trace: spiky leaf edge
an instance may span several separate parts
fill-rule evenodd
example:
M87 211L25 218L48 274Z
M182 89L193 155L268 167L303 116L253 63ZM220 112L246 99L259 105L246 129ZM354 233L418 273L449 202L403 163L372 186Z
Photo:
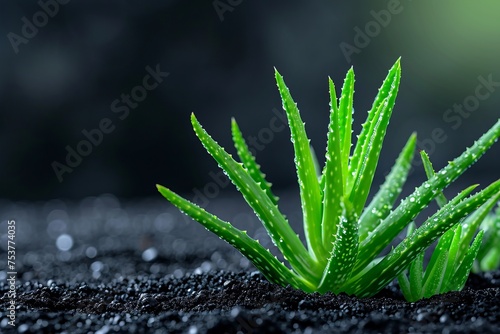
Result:
M235 248L244 256L253 263L258 270L270 281L281 286L291 285L295 288L310 292L314 291L315 287L289 269L258 242L247 235L246 231L242 231L236 228L227 222L223 221L214 215L209 213L202 208L178 195L162 185L157 185L158 191L171 203L184 213L191 217L202 225L208 230L227 242Z

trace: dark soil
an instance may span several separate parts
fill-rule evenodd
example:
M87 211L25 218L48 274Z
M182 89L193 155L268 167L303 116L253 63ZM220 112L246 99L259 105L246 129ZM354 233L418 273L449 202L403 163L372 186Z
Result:
M2 258L0 290L0 332L5 333L205 333L323 333L343 332L362 333L466 333L470 332L497 333L500 326L500 271L479 275L471 274L464 291L449 293L413 303L405 302L395 282L372 298L362 299L345 295L311 294L271 284L237 253L194 223L183 219L165 203L147 201L123 206L110 195L86 200L76 206L58 201L41 204L0 203L4 219L15 219L17 228L16 271L16 327L9 325L6 311L9 301L6 269ZM262 233L256 222L241 214L241 206L226 201L226 218L236 218L247 225L251 235L260 237ZM70 236L73 243L68 251L58 238L62 235ZM6 240L2 239L2 256L6 257L4 246ZM2 236L7 228L2 221Z

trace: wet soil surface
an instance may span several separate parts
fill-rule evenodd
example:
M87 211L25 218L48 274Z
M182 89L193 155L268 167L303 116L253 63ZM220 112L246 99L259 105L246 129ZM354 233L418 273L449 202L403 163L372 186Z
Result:
M16 235L15 328L9 324L10 287L4 258L0 268L0 332L5 333L278 333L389 333L497 333L500 326L500 271L470 276L465 289L413 303L406 303L394 282L373 298L361 299L345 295L311 294L271 284L234 250L196 224L184 219L163 202L146 201L126 205L111 196L101 196L73 204L56 201L34 204L1 202L3 220L16 220ZM247 226L250 234L266 243L265 234L254 220L235 204L226 202L224 212L227 219ZM6 258L7 239L2 238L2 256ZM5 236L6 221L2 221L0 228Z

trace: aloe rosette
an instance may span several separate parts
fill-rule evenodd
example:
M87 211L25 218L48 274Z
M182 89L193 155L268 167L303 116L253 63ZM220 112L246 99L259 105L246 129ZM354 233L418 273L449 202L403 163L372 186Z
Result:
M297 107L280 73L276 69L275 77L289 124L295 155L295 161L302 208L306 246L302 242L278 208L278 201L245 142L236 121L232 120L233 139L240 162L238 162L205 131L192 113L191 120L195 132L202 144L223 170L256 214L288 264L282 263L256 240L224 221L162 186L157 186L161 194L175 206L237 249L255 265L269 281L310 292L344 292L361 297L372 296L405 270L419 254L448 230L500 192L500 180L473 195L470 187L446 204L384 257L379 255L431 201L480 157L500 136L500 120L460 156L452 161L395 206L409 172L416 145L416 134L411 135L381 187L367 206L366 204L400 83L401 70L399 59L392 67L377 94L353 149L352 139L354 72L351 68L346 75L339 100L333 81L329 78L330 110L325 161L322 170L313 152Z

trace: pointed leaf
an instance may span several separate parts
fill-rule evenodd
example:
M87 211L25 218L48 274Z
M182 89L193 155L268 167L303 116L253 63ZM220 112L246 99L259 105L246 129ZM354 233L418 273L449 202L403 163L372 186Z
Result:
M407 301L412 302L418 300L419 298L413 296L412 286L411 286L409 281L408 278L404 272L401 272L397 277L400 288L403 295Z
M354 85L354 72L352 66L347 73L342 88L338 111L338 126L342 164L342 171L348 171L348 166L351 148L352 134L352 124ZM346 180L347 175L344 175L344 185ZM331 99L331 104L332 106L335 100Z
M386 100L384 100L377 110L374 121L372 123L365 144L361 153L360 161L357 169L353 171L355 174L353 178L349 199L353 204L357 213L361 213L367 199L380 154L385 134L386 127L389 121L390 113L386 113L389 107Z
M423 297L428 298L441 292L441 289L444 282L444 278L446 271L448 260L449 250L454 234L454 229L451 228L441 236L437 245L433 252L431 261L425 270L423 292Z
M348 178L348 189L352 189L352 184L354 180L352 176L356 174L360 167L361 160L363 156L362 152L366 150L367 143L371 126L375 119L377 111L385 99L389 107L394 105L399 85L401 73L400 59L398 59L389 72L378 92L371 109L368 113L365 123L363 123L361 132L359 136L352 156L350 160ZM392 106L390 110L388 110L389 116L392 111Z
M330 119L327 142L326 159L325 167L323 173L324 186L323 191L323 206L322 229L324 249L329 252L331 252L335 239L342 212L342 198L344 193L343 186L343 172L339 133L337 130L339 128L338 115L338 111L335 105L336 102L334 82L329 78L329 82L331 105Z
M412 157L413 157L416 145L416 134L414 133L408 140L405 146L396 161L394 165L380 189L366 208L360 218L359 223L360 242L364 240L368 235L389 213L394 204L394 203L401 192L411 166Z
M415 301L422 298L423 294L423 270L424 252L421 252L415 259L411 264L409 268L410 278L410 288L411 286L413 300L409 301Z
M424 285L431 279L430 277L431 273L437 274L433 269L437 264L439 259L443 258L443 253L446 253L446 258L447 258L450 246L455 236L456 226L451 228L441 236L434 250L433 251L425 272L424 279ZM443 274L444 276L444 269Z
M431 217L409 237L405 238L402 242L387 255L375 266L365 273L366 277L374 278L368 281L357 275L347 283L346 293L355 294L360 297L367 297L375 294L399 274L414 260L417 255L425 249L445 232L464 217L485 203L492 196L497 194L500 190L500 180L495 182L480 192L469 197L457 203L455 198Z
M485 231L482 245L479 250L477 258L480 271L491 271L500 268L500 204L497 208L495 213L488 216L482 224L481 227Z
M327 265L324 271L322 279L318 288L318 292L334 291L332 292L337 293L341 291L340 289L346 280L350 277L351 271L356 259L358 243L358 236L357 217L352 206L348 201L343 201L346 216L341 218L332 252Z
M280 73L276 69L275 74L277 84L283 103L283 108L286 112L291 132L291 140L293 144L295 153L295 161L299 185L304 222L304 227L306 239L309 251L314 255L316 259L322 259L326 253L323 248L321 232L321 200L319 184L316 174L312 155L310 149L310 142L306 134L305 127L300 116L299 111Z
M369 263L382 251L386 244L390 243L404 228L410 221L414 220L418 213L422 211L437 194L449 185L469 167L494 144L500 135L500 120L484 134L469 148L437 173L429 180L425 182L406 198L401 203L393 212L386 217L368 237L361 242L359 250L358 260L354 269L355 274Z
M423 268L424 252L421 252L410 265L408 269L409 274L410 278L408 282L409 288L411 292L410 294L404 294L406 300L412 302L418 300L422 298L423 278ZM410 237L416 228L415 224L416 223L412 222L408 225L406 237ZM398 281L403 277L407 278L404 273L398 274Z
M439 252L436 260L433 266L427 267L426 272L429 271L429 275L427 280L424 284L423 289L423 298L429 298L435 295L440 293L441 286L443 282L444 272L445 271L448 254L447 250L445 249L441 252Z
M302 276L311 281L319 280L317 263L312 259L300 240L276 206L272 202L268 196L256 182L251 177L245 169L238 163L220 146L212 139L199 123L193 113L191 117L192 124L196 134L206 149L218 163L222 169L226 172L229 179L233 182L260 219L271 238L282 253L296 271Z
M479 248L481 244L484 231L481 230L477 235L472 244L469 250L466 254L465 257L457 270L453 276L448 286L448 291L457 291L462 290L464 286L469 275L474 261L477 255Z
M256 162L254 157L250 151L244 139L237 123L233 117L232 122L232 133L234 144L241 161L251 177L255 180L266 193L273 203L273 204L277 205L278 197L274 196L271 190L271 184L265 180L265 175L261 172L260 167Z
M448 260L447 265L446 272L443 281L447 284L455 274L456 269L458 268L458 264L463 259L458 259L457 257L461 239L462 231L462 224L459 223L453 230L454 234L453 239L449 248ZM450 291L449 289L446 291Z
M428 179L429 179L435 175L435 172L429 157L426 152L422 150L420 153L424 168L425 171ZM447 202L447 200L445 196L442 191L437 195L436 200L437 203L441 209Z
M229 223L223 221L196 205L186 200L163 186L157 185L159 192L169 201L183 212L197 221L207 229L214 233L234 247L254 264L258 270L262 272L265 277L272 282L284 286L290 284L295 287L307 291L312 291L313 287L306 281L294 273L280 262L267 250L257 241L249 237L246 232L238 230Z
M488 214L493 208L500 198L500 196L494 196L484 205L469 216L465 220L463 224L463 230L460 245L457 254L457 258L461 260L469 248L469 246L481 223L487 216Z

